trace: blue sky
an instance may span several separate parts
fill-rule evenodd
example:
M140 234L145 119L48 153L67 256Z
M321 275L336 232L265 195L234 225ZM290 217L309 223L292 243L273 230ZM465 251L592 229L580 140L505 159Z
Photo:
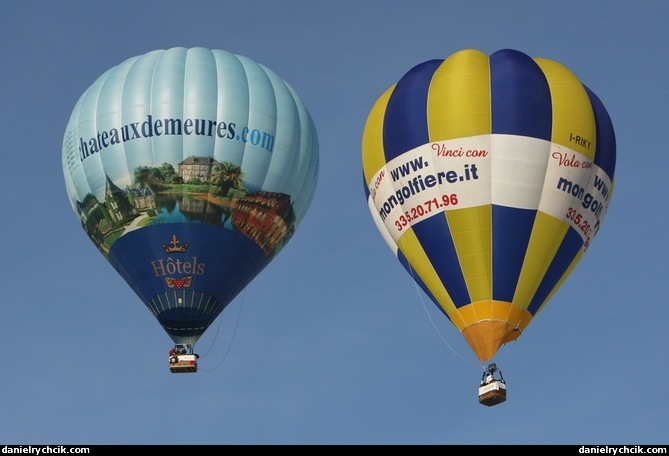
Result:
M666 84L669 4L659 1L335 1L66 1L5 2L0 20L0 77L3 173L1 209L3 301L0 312L5 347L0 388L5 393L0 410L0 443L12 444L666 444L669 406L664 379L669 377L669 312L663 287L668 269L666 168L669 160L660 139L667 129L669 91ZM502 348L495 359L508 383L508 401L496 407L481 407L476 396L482 368L458 331L416 287L385 244L369 214L362 185L361 138L366 118L377 97L414 65L468 48L490 53L507 47L563 63L602 99L613 121L617 140L616 189L600 232L574 273L517 341ZM172 341L137 297L86 237L68 203L61 165L61 143L69 115L81 93L105 70L133 56L177 46L221 49L246 56L271 68L295 88L314 118L320 142L320 177L312 206L292 240L276 259L230 304L199 341L200 371L194 375L170 375L165 357Z

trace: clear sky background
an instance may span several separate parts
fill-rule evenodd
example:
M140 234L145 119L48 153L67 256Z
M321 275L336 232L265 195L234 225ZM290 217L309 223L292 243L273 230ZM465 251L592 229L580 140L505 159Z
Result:
M0 444L668 444L669 313L666 289L668 267L667 148L663 138L669 127L669 3L664 1L445 1L300 1L3 1L0 17L0 149L3 162L0 236L2 299L0 311L4 348L0 370ZM603 100L614 123L618 148L615 192L600 232L574 273L518 340L502 348L495 359L508 383L508 401L495 407L482 407L476 398L482 367L458 331L416 287L377 232L366 204L361 171L361 136L367 116L377 97L414 65L467 48L490 53L508 47L563 63ZM201 356L198 374L171 375L166 358L172 342L149 311L91 243L68 204L61 164L61 146L65 125L78 98L104 71L134 55L177 46L221 49L246 56L271 68L297 90L315 120L320 142L320 178L311 208L289 244L219 317L195 346Z

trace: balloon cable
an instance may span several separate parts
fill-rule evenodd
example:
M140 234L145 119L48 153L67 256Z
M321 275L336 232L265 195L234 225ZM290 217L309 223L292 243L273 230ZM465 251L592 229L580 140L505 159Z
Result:
M230 342L221 360L214 368L210 369L198 369L208 372L212 372L218 369L222 365L230 351L238 329L241 316L242 310L245 300L246 289L244 289L242 293L242 298L238 313L237 318ZM204 356L206 357L211 349L214 345L216 340L218 337L223 318L222 315L219 315L219 324L217 328L216 333L210 347L207 351Z
M446 346L458 357L462 360L469 364L475 364L461 355L450 345L436 325L425 304L421 290L418 286L418 284L414 275L414 270L410 264L408 268L412 278L423 309L432 325L434 329Z
M433 327L439 336L442 340L454 354L464 361L468 364L473 365L477 364L465 358L457 352L453 348L447 341L437 327L425 304L421 290L418 286L415 280L413 268L409 265L409 270L411 275L414 280L414 285L424 310ZM485 363L479 363L483 370L485 370Z

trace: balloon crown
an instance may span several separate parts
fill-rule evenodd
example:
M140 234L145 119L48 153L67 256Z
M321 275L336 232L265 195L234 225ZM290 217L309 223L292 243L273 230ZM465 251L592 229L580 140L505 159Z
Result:
M183 244L177 239L176 234L173 234L171 241L167 244L161 244L166 253L182 252L186 252L189 245L188 243Z

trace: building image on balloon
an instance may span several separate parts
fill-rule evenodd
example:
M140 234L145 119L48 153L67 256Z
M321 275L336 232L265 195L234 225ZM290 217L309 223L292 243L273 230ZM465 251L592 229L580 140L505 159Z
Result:
M99 250L106 254L108 247L105 240L115 232L121 230L124 226L142 213L149 213L155 209L155 196L149 186L119 188L106 176L106 184L103 201L99 201L92 193L87 194L83 201L75 201L76 212L80 219L85 231L95 243Z
M257 192L241 198L236 201L231 218L233 226L239 231L255 241L267 255L272 255L285 243L284 239L292 236L294 229L294 222L295 218L289 196L281 193L265 192Z
M106 255L111 245L120 235L141 227L166 222L160 212L167 211L174 217L180 215L190 220L196 220L210 224L231 225L238 231L256 242L268 257L273 256L290 238L295 230L295 219L289 194L262 191L249 193L244 186L243 173L240 168L230 163L219 163L213 158L190 156L176 165L177 173L169 173L143 166L135 170L135 184L120 189L107 175L105 181L104 201L100 201L90 192L85 198L86 204L76 201L75 205L83 226L100 251ZM212 173L220 169L218 182L211 182ZM170 164L162 163L161 170L175 170ZM168 195L178 195L178 201Z
M190 156L178 164L178 173L183 182L190 182L194 180L207 180L217 162L214 158L208 157L202 157Z

